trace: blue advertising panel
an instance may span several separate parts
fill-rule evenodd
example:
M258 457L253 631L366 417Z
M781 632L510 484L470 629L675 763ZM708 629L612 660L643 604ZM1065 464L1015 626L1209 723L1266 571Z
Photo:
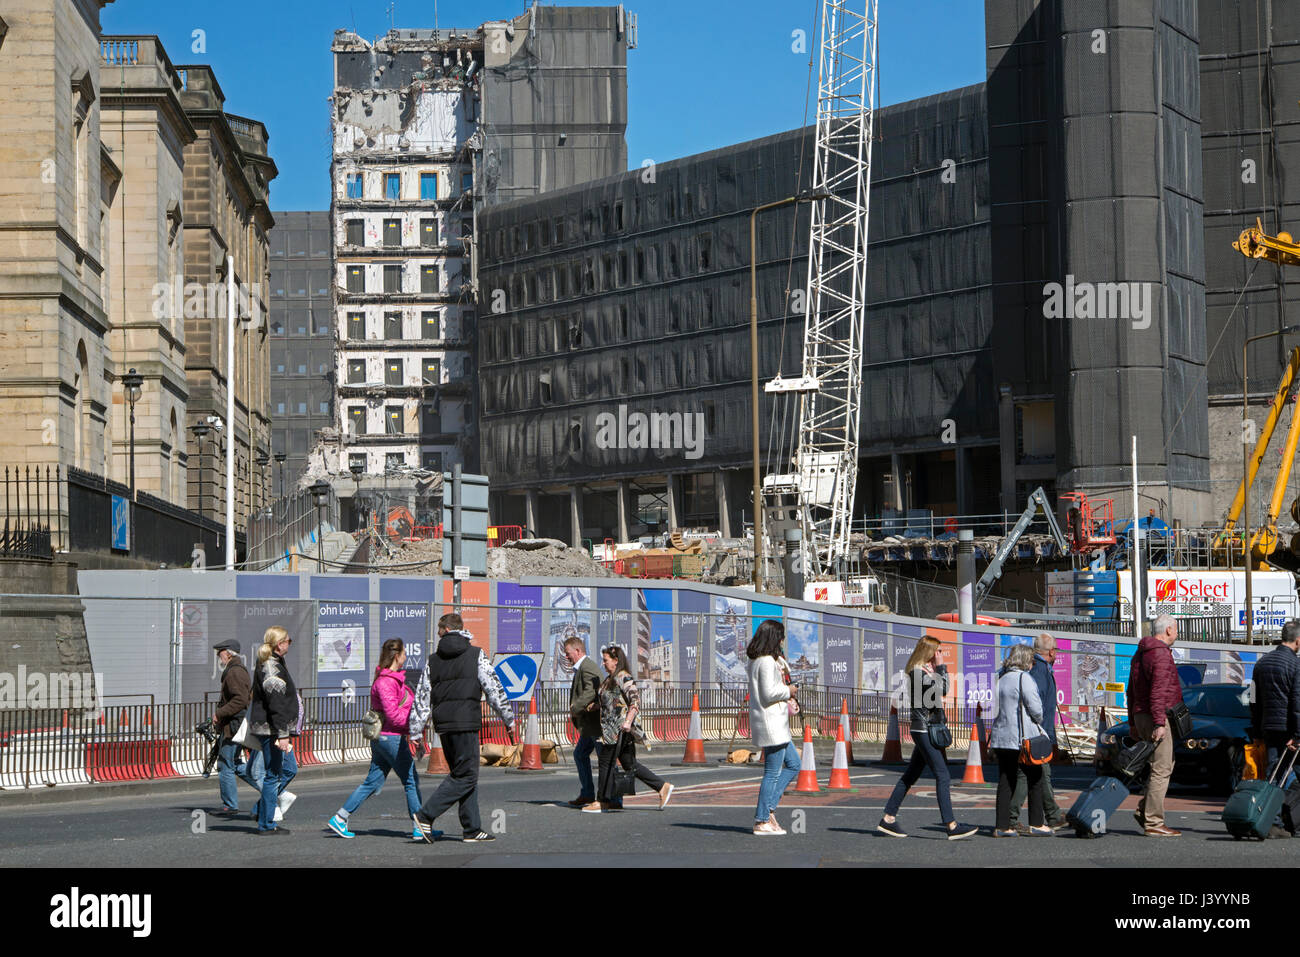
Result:
M369 686L372 676L370 669L373 657L369 653L369 581L361 576L343 577L313 576L310 581L311 596L318 600L317 641L316 656L317 688L328 689L330 697L338 695L351 703L355 694Z
M646 677L659 681L672 681L676 674L674 655L674 617L671 613L673 609L674 590L664 588L644 588L642 592L649 621L649 657Z
M707 646L707 626L705 621L710 609L710 596L693 590L678 589L678 627L677 646L678 670L677 681L685 683L694 683L697 679L697 665L700 665L698 680L702 682L709 681L708 655L701 655L701 645Z
M406 666L407 671L418 673L423 670L427 653L432 649L433 639L429 617L429 603L437 600L436 579L421 580L388 578L380 577L379 584L380 614L379 619L379 643L392 637L403 640L408 656Z

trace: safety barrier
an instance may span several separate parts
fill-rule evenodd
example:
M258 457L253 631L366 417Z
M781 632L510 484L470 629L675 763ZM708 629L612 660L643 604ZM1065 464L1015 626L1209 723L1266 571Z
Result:
M98 711L63 709L0 710L0 789L175 778L200 776L210 745L194 728L212 717L213 701L157 706L149 696L135 696L145 703L106 704ZM698 695L702 737L707 741L747 740L750 734L745 684L703 685L641 682L641 725L653 744L677 744L687 740L692 699ZM362 764L370 760L370 745L361 734L361 717L369 707L369 694L304 688L304 726L294 743L298 765ZM816 738L835 740L842 703L848 713L849 741L882 743L887 736L891 698L885 692L862 692L823 686L801 686L798 697L801 713L789 717L792 737L801 738L805 724ZM541 737L571 746L579 738L569 715L569 686L545 685L536 690ZM1093 704L1062 707L1069 747L1076 757L1085 757L1094 745L1099 708ZM969 740L977 714L975 706L956 705L945 708L955 741ZM509 728L484 702L482 743L508 744ZM1124 712L1106 708L1110 723L1124 719ZM985 715L986 733L992 720ZM517 706L521 717L527 704Z
M523 527L516 525L488 526L488 548L498 547L505 542L520 540L523 536Z

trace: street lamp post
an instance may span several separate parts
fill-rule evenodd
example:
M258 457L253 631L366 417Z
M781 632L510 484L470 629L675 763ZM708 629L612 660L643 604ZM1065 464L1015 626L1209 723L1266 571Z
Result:
M278 452L273 456L279 468L279 498L284 499L284 479L283 470L286 459L286 453L282 452Z
M199 479L198 512L202 517L203 493L203 446L205 437L210 433L211 427L206 421L200 421L190 427L195 436L198 444L198 451L199 463L198 467Z
M360 530L366 525L362 520L362 515L359 494L360 482L364 474L365 470L364 466L358 463L350 466L350 471L354 479L355 485L353 504L358 530Z
M258 467L258 501L255 508L264 504L265 488L265 470L270 461L270 457L264 448L259 448L256 455L255 461Z
M321 532L322 527L321 512L327 502L331 488L330 484L323 480L319 480L309 487L316 510L317 524L318 566L318 573L324 573L323 552L323 544Z
M1242 388L1243 430L1243 485L1243 552L1245 571L1245 636L1247 644L1252 643L1254 610L1253 605L1252 574L1253 561L1251 536L1250 489L1252 479L1250 464L1252 453L1244 438L1247 433L1245 424L1248 420L1248 378L1247 365L1249 344L1260 340L1300 332L1300 325L1290 325L1280 329L1247 338L1243 344Z
M757 257L756 222L758 212L802 202L812 202L828 199L831 194L824 192L805 192L778 201L758 206L752 210L750 218L750 270L751 290L750 343L751 377L752 433L753 450L752 463L753 478L754 532L754 566L752 579L756 595L762 592L762 573L763 551L762 540L763 514L759 446L759 385L757 285L756 271Z
M129 475L130 497L133 504L136 498L134 461L135 445L134 431L135 421L135 405L142 393L143 378L134 368L130 368L128 372L123 378L124 391L129 407Z

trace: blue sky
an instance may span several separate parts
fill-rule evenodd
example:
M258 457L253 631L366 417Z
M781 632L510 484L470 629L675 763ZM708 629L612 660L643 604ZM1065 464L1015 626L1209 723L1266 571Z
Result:
M629 52L629 121L627 133L629 166L638 168L646 158L663 161L798 127L803 123L818 0L647 0L626 5L639 19L639 47ZM270 149L281 174L270 186L273 210L328 209L329 119L326 100L333 84L329 48L335 28L351 28L369 40L389 30L389 0L227 0L214 6L171 0L117 0L101 12L104 34L158 34L174 64L209 63L227 97L226 110L264 121L271 136ZM880 25L879 102L887 105L983 81L985 74L983 4L977 0L882 0ZM499 3L464 0L438 0L438 26L464 28L524 12L528 5L520 0ZM397 0L394 17L396 27L434 27L434 0ZM807 31L807 52L794 53L794 30ZM195 31L201 30L206 52L195 52Z

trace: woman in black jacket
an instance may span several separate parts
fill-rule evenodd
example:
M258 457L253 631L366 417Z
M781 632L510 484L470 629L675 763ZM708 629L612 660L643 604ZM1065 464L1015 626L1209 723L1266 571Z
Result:
M258 805L258 834L288 834L288 829L276 824L277 808L282 808L281 797L298 770L290 736L298 733L301 704L293 679L284 659L292 641L284 627L272 626L267 629L257 655L257 666L254 674L249 719L251 732L259 738L265 771L261 800Z
M906 833L897 822L896 815L909 789L919 778L923 769L928 767L936 780L936 795L950 841L971 837L977 833L977 828L958 824L953 814L950 797L950 778L945 750L935 747L930 738L929 726L946 723L943 713L943 699L949 689L949 679L938 639L925 635L918 642L904 669L909 692L911 722L910 735L915 745L908 766L887 802L876 830L891 837L907 837Z

